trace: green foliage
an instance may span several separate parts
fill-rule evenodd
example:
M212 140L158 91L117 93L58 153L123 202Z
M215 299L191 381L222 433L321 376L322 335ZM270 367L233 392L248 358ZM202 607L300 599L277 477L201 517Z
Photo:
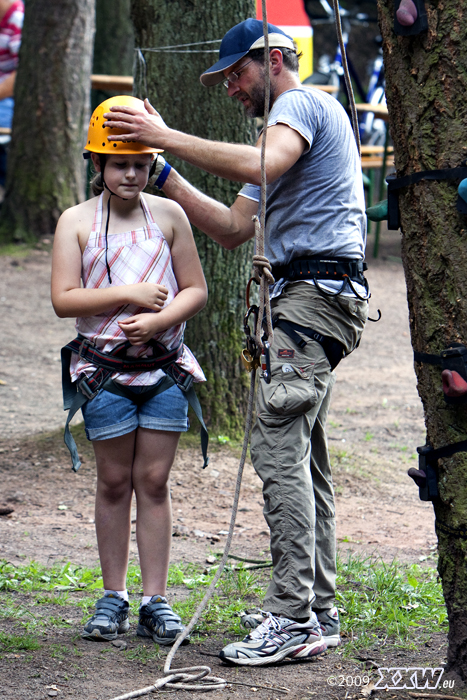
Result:
M9 653L27 650L36 650L40 648L40 644L36 638L30 634L20 635L12 635L0 631L0 653L9 652Z
M369 557L363 558L349 553L347 560L338 562L338 588L336 602L340 612L341 629L351 642L345 646L345 653L350 654L357 649L372 647L385 644L389 638L393 644L409 648L413 642L411 633L414 628L422 629L428 638L431 631L447 631L447 614L436 570L431 568L423 568L416 564L408 566L394 561L388 564L380 560Z

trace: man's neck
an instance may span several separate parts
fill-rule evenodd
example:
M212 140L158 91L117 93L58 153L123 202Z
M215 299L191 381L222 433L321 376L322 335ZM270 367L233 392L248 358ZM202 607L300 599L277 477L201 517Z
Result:
M298 74L285 70L283 70L279 76L277 76L274 87L274 95L273 102L283 93L287 91L301 86Z

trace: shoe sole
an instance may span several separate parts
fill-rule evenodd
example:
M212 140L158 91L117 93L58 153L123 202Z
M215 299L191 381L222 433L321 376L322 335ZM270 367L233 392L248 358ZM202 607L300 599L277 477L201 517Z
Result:
M107 634L102 634L99 629L95 628L90 632L83 630L81 634L81 638L93 641L111 641L117 638L118 635L128 632L129 628L129 621L127 620L122 622L117 631Z
M292 659L299 659L311 658L324 652L327 648L326 641L322 640L309 644L300 644L296 646L279 650L273 655L260 657L242 658L234 658L223 655L223 651L219 652L219 657L224 661L230 664L254 666L262 666L277 663L288 657Z
M177 634L174 638L158 637L156 633L153 632L144 626L139 623L136 632L137 636L148 638L152 638L154 642L160 645L165 646L170 646L174 644L177 639L181 636L182 632L177 633ZM182 641L182 646L186 645L190 643L190 639L189 636Z

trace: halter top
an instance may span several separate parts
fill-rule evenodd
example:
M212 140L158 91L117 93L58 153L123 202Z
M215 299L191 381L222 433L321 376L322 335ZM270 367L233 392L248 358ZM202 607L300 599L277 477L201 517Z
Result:
M140 196L141 205L146 219L145 227L108 236L108 260L111 271L112 285L108 281L105 257L105 232L102 225L103 217L103 192L98 198L91 232L82 256L82 281L84 287L93 289L144 282L150 282L163 285L169 290L164 308L178 295L178 285L174 274L170 249L162 232L154 220L144 197ZM127 340L117 322L140 313L158 313L149 309L127 304L90 317L81 317L76 319L76 331L89 340L102 352L109 352ZM146 386L156 384L165 374L162 369L149 372L131 373L116 373L111 377L118 383L135 386ZM205 382L205 377L199 364L187 346L183 345L183 351L177 362L186 371L192 374L195 382ZM185 326L184 322L157 334L153 337L170 350L182 343ZM96 367L80 358L74 352L70 366L71 380L76 381L81 374L90 375L95 371ZM153 348L143 345L129 348L127 352L128 357L151 357Z

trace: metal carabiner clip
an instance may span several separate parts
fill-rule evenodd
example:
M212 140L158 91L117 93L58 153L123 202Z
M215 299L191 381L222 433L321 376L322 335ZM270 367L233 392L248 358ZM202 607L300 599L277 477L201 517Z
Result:
M261 361L262 377L267 384L271 383L272 374L271 376L270 355L270 345L268 341L264 341L262 350L261 355Z

